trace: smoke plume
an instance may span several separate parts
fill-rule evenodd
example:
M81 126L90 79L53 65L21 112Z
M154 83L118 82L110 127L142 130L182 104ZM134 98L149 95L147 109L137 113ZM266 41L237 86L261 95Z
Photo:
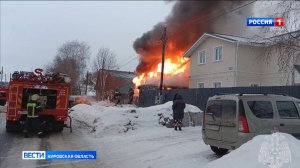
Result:
M175 3L172 10L171 14L166 18L164 22L159 23L154 26L153 29L145 33L134 41L133 47L138 54L140 59L140 62L135 71L140 74L148 71L154 68L161 60L161 44L160 39L162 35L163 27L167 27L167 36L168 40L166 50L166 57L180 56L205 32L211 32L226 33L241 30L235 30L236 26L230 24L235 24L236 20L234 20L235 16L242 15L251 11L249 8L238 12L230 16L226 16L218 17L218 19L213 19L213 18L221 15L234 8L245 4L245 1L178 1L169 3ZM230 28L226 27L227 31L222 29L222 25L224 24L228 25L229 22ZM242 22L244 22L243 18Z

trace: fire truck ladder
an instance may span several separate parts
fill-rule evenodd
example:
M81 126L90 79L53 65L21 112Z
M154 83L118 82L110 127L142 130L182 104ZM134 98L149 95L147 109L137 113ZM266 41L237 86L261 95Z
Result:
M15 114L14 116L18 115L16 114L17 112L17 102L18 98L19 88L18 86L11 86L9 92L9 110L14 110Z

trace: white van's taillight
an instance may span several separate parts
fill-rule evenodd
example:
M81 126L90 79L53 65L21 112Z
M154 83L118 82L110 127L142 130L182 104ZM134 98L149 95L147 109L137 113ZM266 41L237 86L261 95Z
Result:
M240 116L239 119L239 131L245 133L249 133L249 129L246 117L244 116Z
M202 129L205 129L205 112L203 112L202 117Z

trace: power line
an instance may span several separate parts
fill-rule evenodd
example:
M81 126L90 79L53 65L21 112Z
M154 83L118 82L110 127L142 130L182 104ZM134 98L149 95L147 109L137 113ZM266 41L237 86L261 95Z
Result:
M210 21L222 16L226 15L233 12L238 10L251 4L257 1L258 0L253 0L255 1L252 1L248 3L245 4L233 9L233 10L226 12L223 13L219 15L209 19L209 20L206 21Z
M139 57L135 56L133 57L125 63L120 66L119 68L121 68L125 66Z
M178 34L179 33L183 33L181 32L186 31L186 27L187 27L193 24L197 23L210 22L220 17L236 11L249 5L252 4L258 0L253 0L255 1L252 1L243 5L242 5L227 12L222 13L218 15L207 20L202 20L202 18L198 18L190 21L187 23L186 22L184 27L182 27L182 30L176 33Z
M123 61L120 62L124 62L128 60L128 59L132 59L133 58L137 56L135 56L133 57L127 57L121 60Z

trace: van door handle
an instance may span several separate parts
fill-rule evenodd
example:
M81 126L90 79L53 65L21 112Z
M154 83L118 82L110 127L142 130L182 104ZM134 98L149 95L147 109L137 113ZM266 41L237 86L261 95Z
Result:
M285 124L281 123L280 126L285 126Z

